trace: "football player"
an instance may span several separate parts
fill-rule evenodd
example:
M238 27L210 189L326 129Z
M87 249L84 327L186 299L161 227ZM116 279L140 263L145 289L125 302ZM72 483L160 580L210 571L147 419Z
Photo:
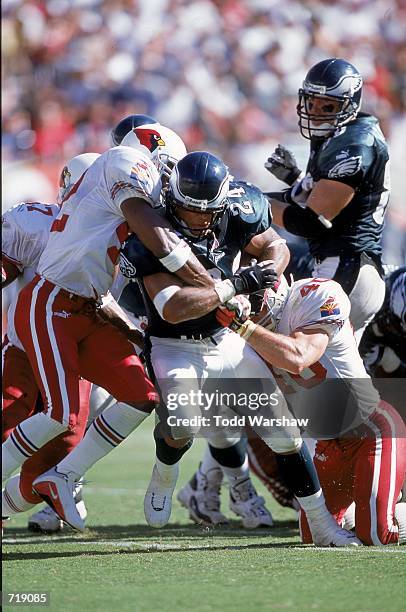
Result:
M272 174L289 185L289 189L281 193L270 193L275 223L296 235L307 238L311 253L316 263L312 276L333 279L340 283L351 300L351 321L359 343L365 327L382 305L385 292L381 262L381 240L384 217L389 197L390 182L388 149L377 119L370 115L360 112L363 80L357 69L346 60L334 58L321 61L310 69L299 92L298 115L301 135L310 140L310 155L305 174L298 168L292 154L282 146L278 146L265 165Z
M402 266L389 274L386 278L386 294L384 303L381 309L375 316L364 332L360 345L360 353L364 360L371 376L403 378L406 372L406 266Z
M100 321L98 314L99 303L111 285L120 246L132 228L162 261L164 266L198 285L212 285L213 281L186 245L173 231L168 221L164 221L152 210L159 202L162 185L161 176L170 172L169 164L186 152L183 142L173 131L160 125L136 127L125 138L121 146L113 148L101 155L64 198L63 208L51 227L51 235L38 266L38 273L19 295L14 318L17 333L28 355L47 410L31 417L18 427L25 439L24 453L14 441L14 431L3 445L3 478L8 476L41 447L60 433L75 427L78 409L77 373L105 388L118 400L100 415L89 430L81 450L85 461L95 462L114 448L150 414L157 398L155 390L145 373L131 343L113 326ZM35 491L57 508L62 519L70 525L69 517L64 515L59 492L72 496L76 476L52 473L34 483ZM109 346L109 354L105 355L104 346Z
M233 261L244 248L259 258L265 244L269 244L270 210L256 188L240 182L229 190L227 169L221 161L205 151L188 155L175 166L166 195L166 212L204 264L218 280L213 288L198 289L184 284L164 270L157 260L140 245L136 238L130 239L124 249L126 271L141 278L149 314L150 359L157 384L161 391L160 422L155 429L156 461L145 498L144 509L147 522L154 527L161 527L168 522L171 511L171 497L177 480L179 460L190 446L191 439L201 428L190 423L190 417L200 415L200 406L178 406L175 424L168 419L169 399L172 395L179 396L186 378L194 390L199 388L199 380L232 378L234 387L245 386L248 378L257 380L260 388L265 376L281 402L279 408L283 410L284 400L269 374L266 364L239 338L220 328L218 318L222 319L222 304L239 312L248 312L245 299L236 299L239 294L251 294L274 282L278 275L268 260L233 274ZM333 543L338 546L357 544L357 539L340 530L326 509L311 459L296 429L292 431L276 426L268 441L290 473L290 479L299 502L309 511L314 539L318 544ZM233 441L221 431L209 435L211 450L230 480L232 504L236 510L246 493L257 496L245 483L241 472L247 469L244 465L245 454L239 437ZM233 203L232 194L241 196L242 200ZM69 470L71 455L64 463Z
M2 266L3 272L2 287L7 287L14 283L19 290L32 280L41 255L49 238L50 229L60 210L59 204L44 204L36 202L20 203L6 211L2 217ZM2 442L4 442L19 424L41 408L39 389L26 354L17 336L12 323L16 299L10 306L9 324L3 343L3 367ZM10 480L2 498L2 511L3 517L12 515L15 511L26 511L42 501L38 496L32 493L31 486L33 479L65 455L81 437L87 420L90 385L86 380L80 380L80 412L79 425L75 431L62 434L43 448L35 458L30 458L24 463L21 473ZM68 191L99 156L95 153L85 153L72 158L64 167L60 175L59 190L57 201L61 202ZM63 523L48 506L32 516L28 523L29 529L53 532L61 529ZM75 495L78 510L84 519L86 516L86 510L78 490Z
M381 400L366 372L358 351L349 319L350 303L342 288L332 280L313 278L294 282L290 288L281 285L277 292L266 290L264 311L257 324L231 312L233 331L245 337L247 342L270 365L295 414L304 414L311 417L306 432L318 440L314 460L328 508L340 524L347 508L355 501L355 529L357 537L366 545L392 544L406 540L406 504L396 504L404 481L406 465L406 427L401 417L391 405ZM305 516L301 510L301 530L304 543L313 539ZM279 464L284 480L290 482L283 465Z

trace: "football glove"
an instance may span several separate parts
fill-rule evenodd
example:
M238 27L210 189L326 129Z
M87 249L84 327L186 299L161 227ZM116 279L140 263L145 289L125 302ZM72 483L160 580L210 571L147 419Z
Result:
M234 287L236 295L240 294L244 294L248 295L269 287L273 287L278 278L278 274L273 267L263 267L260 263L241 270L228 279Z
M267 170L273 175L280 180L291 186L301 174L301 171L298 167L294 155L282 145L278 144L275 150L267 160L264 165Z
M245 296L239 295L227 301L224 306L217 307L216 314L215 312L217 321L224 327L228 327L234 331L249 318L251 310L251 305L249 300Z

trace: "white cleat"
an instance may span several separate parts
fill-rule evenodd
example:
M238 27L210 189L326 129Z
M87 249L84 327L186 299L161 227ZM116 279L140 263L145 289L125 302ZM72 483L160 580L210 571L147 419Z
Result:
M77 531L83 532L85 528L85 524L78 511L74 499L75 481L65 474L58 472L55 467L51 469L33 481L33 490L53 509L63 522L67 524Z
M51 534L59 532L63 529L63 522L52 508L47 505L42 509L35 513L29 518L27 527L29 531L46 534ZM83 484L76 484L74 491L74 497L77 510L81 519L85 520L87 516L87 510L81 494Z
M144 500L144 513L146 521L151 527L158 528L164 527L169 521L172 508L172 495L177 481L179 470L178 465L174 466L174 471L172 477L164 480L159 473L155 464L154 466L150 482Z
M45 534L51 534L59 532L63 529L63 522L51 507L47 505L46 507L42 509L35 513L29 518L27 527L29 531L34 532L39 532Z
M399 545L403 545L406 544L406 502L402 502L395 505L394 515L397 523L398 523L399 533Z
M195 473L191 479L178 493L177 498L181 505L188 510L191 520L198 524L214 525L227 524L228 520L220 510L220 490L223 477L222 469L218 468L212 468L207 474L203 474L200 469Z
M362 546L362 542L351 532L339 527L333 516L327 512L323 512L323 514L310 518L307 513L307 517L314 544L318 547L337 547L358 546Z
M273 519L271 514L265 506L265 502L264 498L258 495L250 479L249 477L235 486L230 488L230 509L236 514L242 518L243 526L248 529L254 529L263 527L268 528L273 526Z

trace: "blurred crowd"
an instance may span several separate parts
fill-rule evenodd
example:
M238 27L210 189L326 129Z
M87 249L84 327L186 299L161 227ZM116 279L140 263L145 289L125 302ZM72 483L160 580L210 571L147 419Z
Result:
M236 175L252 180L262 187L275 187L263 167L263 162L278 142L291 146L302 164L306 162L308 145L298 134L296 110L297 90L310 66L325 57L343 57L355 64L365 78L364 109L378 116L392 149L392 162L400 165L399 194L394 180L393 214L403 218L401 174L404 165L396 159L404 151L406 96L406 0L159 0L2 0L3 24L3 158L13 177L17 167L27 169L35 175L40 171L51 183L66 159L85 151L100 152L111 146L110 131L118 120L129 113L148 113L180 133L189 149L208 149L222 156Z

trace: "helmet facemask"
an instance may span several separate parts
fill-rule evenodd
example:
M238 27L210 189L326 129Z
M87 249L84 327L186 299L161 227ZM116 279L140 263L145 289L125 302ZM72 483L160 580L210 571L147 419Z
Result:
M255 322L272 331L276 329L278 324L281 319L289 294L289 286L286 278L282 275L280 278L279 285L276 292L270 288L266 289L264 293L263 304L263 308L260 314L260 318Z
M299 102L297 106L297 113L299 117L299 125L302 136L308 139L315 138L325 138L331 135L334 131L343 126L356 117L359 107L349 96L328 96L315 93L310 93L301 88L299 91ZM315 112L312 108L317 100L322 101L326 111L322 113ZM338 102L340 106L338 110L334 110ZM329 113L329 106L333 107Z
M212 233L223 217L226 207L227 199L226 197L213 208L209 208L205 200L193 203L191 198L185 197L184 201L180 201L175 198L170 188L166 191L165 198L165 204L168 217L176 228L186 237L193 241L198 242L204 239ZM186 223L187 222L178 215L181 210L193 212L206 217L210 214L211 216L210 222L204 227L194 227Z

